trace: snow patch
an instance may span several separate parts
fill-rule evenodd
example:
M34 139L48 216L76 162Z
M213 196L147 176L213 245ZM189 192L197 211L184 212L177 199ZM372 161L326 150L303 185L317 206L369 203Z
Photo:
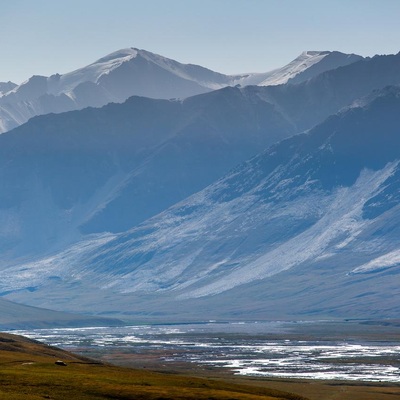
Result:
M349 274L355 274L372 273L377 272L384 269L396 267L400 267L400 250L395 250L376 258L367 263L360 266L352 270Z
M250 74L243 78L236 80L234 84L240 84L243 86L249 85L270 86L278 85L287 83L291 79L320 61L331 53L327 51L319 52L321 51L304 51L300 56L285 66L266 73L256 73Z
M41 286L49 279L61 279L66 277L78 280L80 277L76 265L79 261L80 257L83 252L89 251L105 244L116 237L111 234L103 234L94 236L80 242L68 249L60 253L41 259L9 267L1 272L0 291L12 291L26 289L27 285L31 287Z

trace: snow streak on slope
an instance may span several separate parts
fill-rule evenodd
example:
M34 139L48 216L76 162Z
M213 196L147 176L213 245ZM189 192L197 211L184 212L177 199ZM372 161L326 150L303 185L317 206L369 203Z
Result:
M77 261L82 253L96 248L106 243L114 238L115 235L105 234L103 235L98 235L93 238L89 237L83 240L78 244L64 251L37 261L30 262L15 266L10 266L2 271L2 280L0 283L0 292L12 291L26 289L27 282L31 289L50 282L50 284L56 281L66 279L74 281L79 280L76 278L81 276L81 272L76 269Z
M192 297L212 295L255 280L263 279L308 261L313 261L318 258L329 256L336 247L340 248L344 243L349 244L354 238L370 222L362 220L362 212L365 201L372 197L380 187L392 174L397 164L387 166L384 170L373 173L369 171L364 171L353 187L338 189L329 200L329 205L324 211L324 215L313 225L308 229L258 258L247 263L240 268L236 267L233 272L210 284L187 294L185 297ZM312 199L306 197L303 200L313 207L312 201L322 201L316 198Z
M400 249L397 249L374 259L365 264L362 265L352 270L351 274L371 273L395 267L399 267L400 263Z

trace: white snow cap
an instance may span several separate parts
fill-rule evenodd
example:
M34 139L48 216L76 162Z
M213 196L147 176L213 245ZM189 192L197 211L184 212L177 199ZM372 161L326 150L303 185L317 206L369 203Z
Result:
M270 86L284 84L286 83L300 73L306 70L315 64L316 64L331 53L330 51L303 51L298 57L288 64L283 67L264 73L256 73L250 74L245 78L237 82L243 86L247 85Z

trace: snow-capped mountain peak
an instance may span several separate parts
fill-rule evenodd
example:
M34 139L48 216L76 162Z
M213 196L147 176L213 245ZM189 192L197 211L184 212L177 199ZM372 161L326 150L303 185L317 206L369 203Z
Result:
M300 55L288 64L284 66L265 73L254 73L238 79L235 83L245 86L249 85L268 86L272 86L290 83L299 83L326 71L353 63L362 59L362 57L354 54L346 54L335 51L303 51Z
M286 83L300 73L304 71L314 65L318 63L324 58L328 56L332 52L326 51L304 51L298 57L288 64L282 68L280 68L270 72L270 74L267 79L258 84L261 86L265 86L282 84Z
M119 103L134 95L160 99L185 98L229 86L244 85L274 85L286 82L302 81L330 69L356 61L362 57L334 52L306 52L285 67L263 74L227 75L212 71L199 65L185 64L151 52L131 47L116 51L82 68L63 74L54 74L49 77L32 77L19 86L0 84L0 133L22 124L35 115L64 112L89 107L100 107L110 102Z
M111 72L122 65L123 63L128 62L136 57L138 53L137 49L131 48L127 48L112 53L102 58L87 66L62 75L56 74L48 78L49 86L49 93L56 95L63 93L68 93L80 84L82 83L89 82L97 83L102 76Z
M107 55L99 59L92 64L90 65L97 64L101 64L106 63L111 61L112 62L116 60L123 60L135 58L137 56L139 49L131 47L130 48L126 48L118 50Z

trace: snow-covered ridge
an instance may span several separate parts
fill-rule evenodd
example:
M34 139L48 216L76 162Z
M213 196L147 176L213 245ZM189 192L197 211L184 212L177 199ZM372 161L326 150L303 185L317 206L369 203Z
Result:
M136 57L137 53L137 50L132 48L127 48L112 53L102 58L87 66L62 75L58 74L51 75L50 77L39 77L46 81L46 88L45 92L49 94L58 95L62 93L69 93L81 83L90 82L96 83L104 74L109 74L115 69L119 67L124 63L129 61ZM30 78L19 85L15 85L12 89L4 94L18 94L22 87L25 87L30 84L35 77Z
M55 95L59 95L62 93L69 93L81 83L90 82L97 83L100 78L104 75L109 74L124 63L128 62L136 57L138 53L137 49L129 48L127 49L123 49L112 53L107 56L102 58L87 66L63 75L52 75L48 80L48 93Z
M246 77L236 81L243 86L250 85L266 86L284 84L297 75L317 63L330 54L330 51L304 51L301 55L285 66L265 73L256 73L250 74Z
M331 53L328 51L319 52L317 51L304 51L301 55L284 67L280 69L271 72L270 76L259 84L261 86L265 86L282 84L286 83L300 73L314 65L318 63Z
M304 79L330 69L356 61L362 57L334 52L319 52L311 51L305 52L288 65L270 72L264 73L229 75L222 74L197 65L183 64L176 61L148 51L135 48L127 48L119 50L99 59L90 65L65 74L55 74L49 77L41 76L34 76L17 86L13 84L0 84L0 133L26 122L30 117L50 113L59 113L87 107L99 107L111 102L121 103L133 95L162 99L184 98L229 86L259 85L264 86L281 84L296 79L301 81L303 74L320 64L320 68L304 75ZM332 57L331 63L323 61Z
M362 57L352 54L346 54L338 52L324 51L304 51L298 57L288 64L280 68L264 73L253 73L238 79L234 82L245 86L249 85L270 86L285 84L289 82L299 83L310 78L328 70L347 65L362 59ZM314 66L314 71L312 72Z

